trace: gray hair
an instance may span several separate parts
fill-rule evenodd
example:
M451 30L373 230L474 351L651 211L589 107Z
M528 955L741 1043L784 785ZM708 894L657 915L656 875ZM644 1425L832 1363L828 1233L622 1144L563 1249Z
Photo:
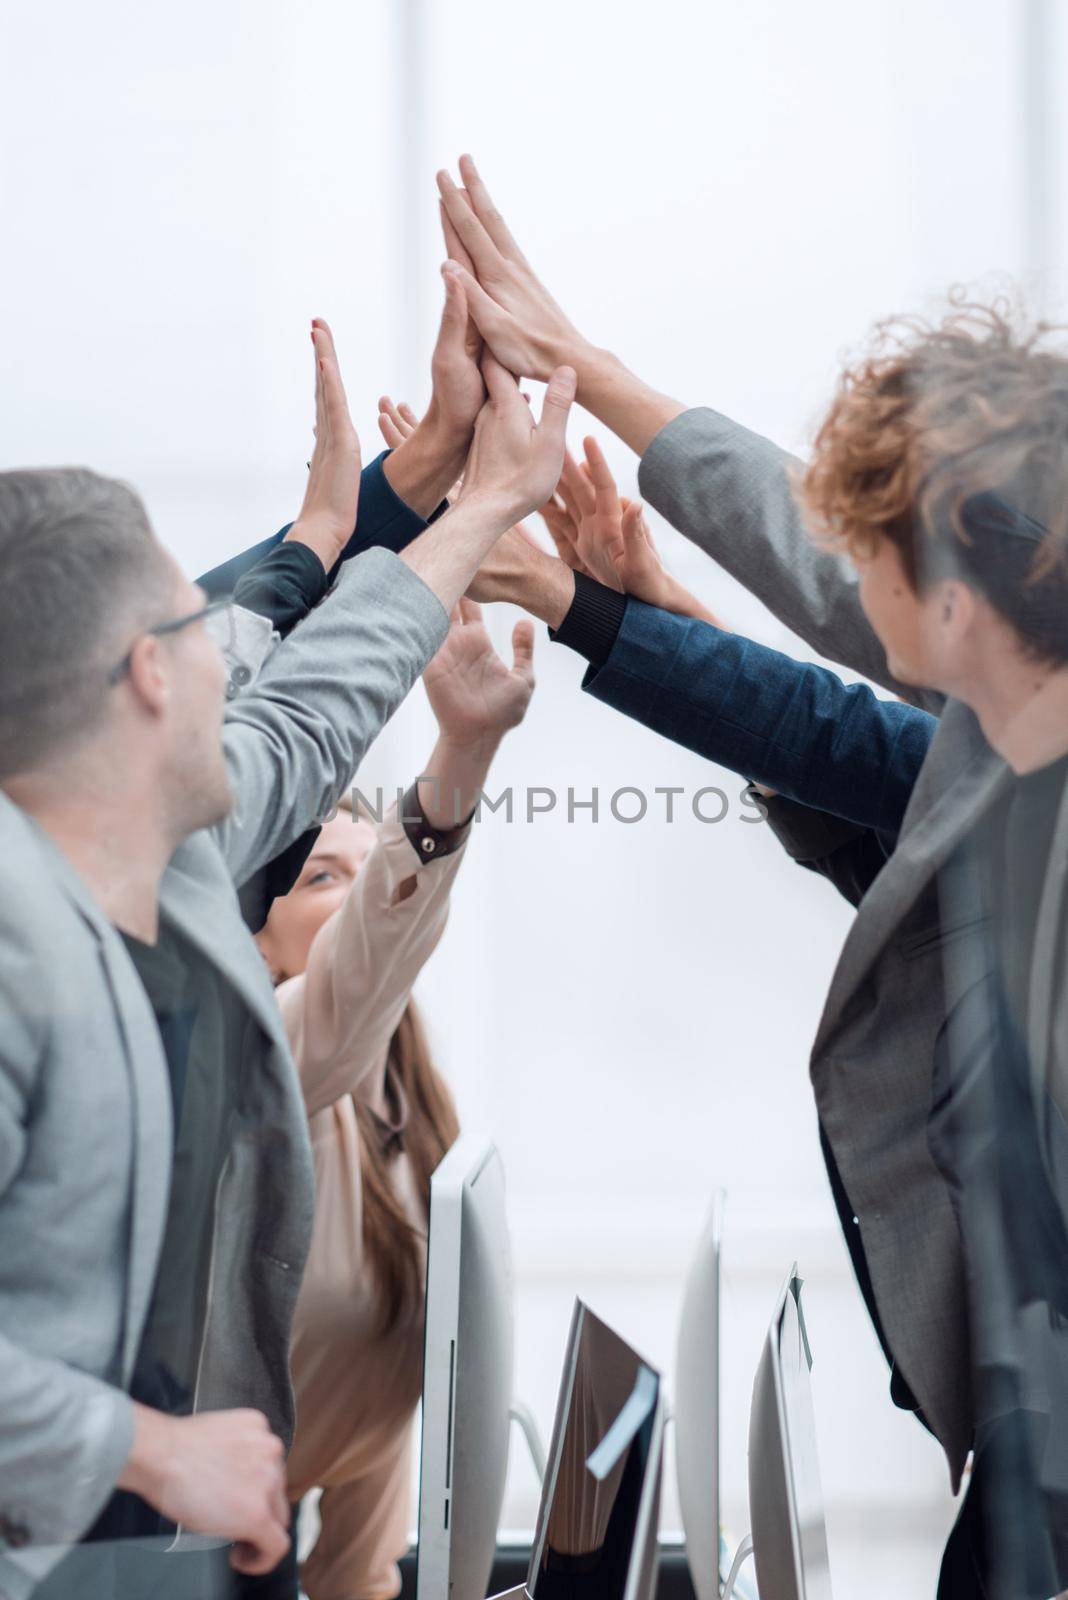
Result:
M78 467L0 472L0 779L31 770L74 748L101 725L109 703L108 673L141 629L165 619L173 593L173 573L153 535L140 497L127 485Z

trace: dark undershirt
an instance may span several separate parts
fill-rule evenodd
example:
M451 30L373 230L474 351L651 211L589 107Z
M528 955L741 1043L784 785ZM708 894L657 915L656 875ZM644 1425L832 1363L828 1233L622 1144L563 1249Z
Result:
M1016 780L998 822L991 849L994 923L999 965L1010 1010L1024 1037L1029 1006L1029 984L1038 914L1050 862L1050 854L1060 806L1068 776L1068 756Z
M123 932L123 941L153 1008L164 1049L173 1109L174 1153L168 1213L158 1269L129 1391L134 1400L170 1415L186 1415L193 1409L197 1363L207 1302L216 1186L228 1152L233 1078L222 1066L240 1052L241 1007L219 972L194 948L165 927L156 946L150 946ZM119 1490L86 1536L89 1541L171 1533L173 1527L137 1496Z

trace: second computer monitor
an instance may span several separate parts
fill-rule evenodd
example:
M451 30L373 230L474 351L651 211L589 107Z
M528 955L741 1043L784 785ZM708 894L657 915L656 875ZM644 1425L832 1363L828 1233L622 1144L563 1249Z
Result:
M502 1163L494 1145L484 1141L461 1137L432 1175L429 1223L416 1600L484 1600L488 1589L506 1480L513 1376L513 1309L510 1252Z
M800 1301L801 1285L794 1265L779 1295L761 1356L754 1385L749 1434L749 1485L751 1526L760 1600L831 1600L828 1547L818 1460L810 1375L811 1355Z

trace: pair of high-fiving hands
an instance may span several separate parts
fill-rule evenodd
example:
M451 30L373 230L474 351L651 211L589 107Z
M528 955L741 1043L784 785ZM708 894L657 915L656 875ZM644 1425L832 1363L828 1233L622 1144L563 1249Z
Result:
M585 440L585 462L577 464L565 451L566 419L576 391L631 445L639 449L684 407L652 391L580 335L534 274L483 184L469 155L460 158L461 187L439 172L440 209L448 258L443 268L446 301L432 361L433 397L422 420L382 399L380 423L392 451L384 469L402 500L426 515L462 473L456 503L512 512L512 524L539 508L563 565L655 605L715 622L714 616L665 571L639 506L621 498L596 440ZM312 326L317 360L317 444L296 537L316 523L325 487L329 509L324 558L340 553L355 521L360 449L348 413L329 329L319 320ZM529 606L540 579L560 578L544 565L551 559L526 528L512 526L495 544L467 592L474 599L509 599ZM517 382L521 376L549 380L540 422L536 422ZM348 451L319 450L324 437L321 412L327 412L326 441L347 435ZM556 581L553 605L559 610L569 591Z

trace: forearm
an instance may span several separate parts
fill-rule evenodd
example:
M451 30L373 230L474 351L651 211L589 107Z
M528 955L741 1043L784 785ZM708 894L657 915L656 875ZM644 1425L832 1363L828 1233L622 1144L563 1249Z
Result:
M514 510L496 501L472 495L461 499L402 552L400 559L421 579L449 613L465 593L489 552L514 519Z
M346 1094L365 1095L382 1061L421 969L438 944L447 922L450 890L463 855L463 841L437 853L423 853L408 826L393 807L380 825L378 842L362 866L340 910L322 928L312 946L305 973L282 984L275 992L300 1075L306 1109L311 1117ZM416 809L409 795L406 810Z
M5 1484L6 1509L17 1513L30 1545L59 1545L77 1542L92 1525L120 1479L131 1450L134 1432L133 1403L125 1392L65 1363L43 1356L0 1335L0 1483Z
M233 593L244 576L287 541L311 547L331 578L336 575L337 559L348 560L376 545L398 551L422 532L427 518L409 505L395 487L386 468L394 453L384 452L361 470L357 525L340 547L333 535L316 534L314 546L306 518L285 526L278 532L198 577L197 581L212 599ZM417 468L417 461L410 458L400 471L401 482L423 505L445 474L444 464L433 482ZM433 511L444 496L444 490L426 514ZM455 481L449 477L446 489Z
M885 652L861 608L856 587L839 557L814 543L799 512L792 481L798 462L770 441L709 408L696 408L676 416L647 446L638 472L643 498L767 606L771 613L823 655L937 711L939 698L902 690L887 671Z
M332 570L341 557L347 541L337 537L335 533L310 519L297 519L285 533L282 543L294 543L304 546L317 557L324 571L324 575Z
M575 573L564 562L523 542L521 546L505 540L499 550L494 552L492 570L479 574L477 598L486 602L515 604L553 629L558 628L571 609L575 596Z
M130 1450L116 1484L118 1489L131 1491L158 1508L160 1503L163 1479L172 1448L173 1418L135 1401L132 1405L133 1419L133 1432Z
M383 471L394 492L413 511L425 521L441 503L462 473L470 440L447 426L433 403L413 433L385 458Z
M700 755L790 798L866 826L894 833L898 829L933 733L935 719L914 708L877 699L865 685L847 685L826 669L802 663L756 643L628 600L612 647L586 677L582 686L591 694ZM568 621L560 637L594 661L598 657Z
M668 423L688 409L683 403L659 392L633 374L620 360L609 352L591 347L584 347L573 352L561 353L559 360L575 367L578 377L577 400L641 457L655 437Z
M482 794L492 761L500 744L500 735L495 732L466 743L454 743L444 735L440 735L429 760L421 773L418 788L419 804L427 821L435 828L445 831L457 828L471 817Z
M274 651L253 687L227 705L223 744L235 803L229 815L214 830L237 886L334 807L360 765L364 753L444 640L449 618L423 584L415 582L398 557L384 550L371 550L346 565L333 593Z

